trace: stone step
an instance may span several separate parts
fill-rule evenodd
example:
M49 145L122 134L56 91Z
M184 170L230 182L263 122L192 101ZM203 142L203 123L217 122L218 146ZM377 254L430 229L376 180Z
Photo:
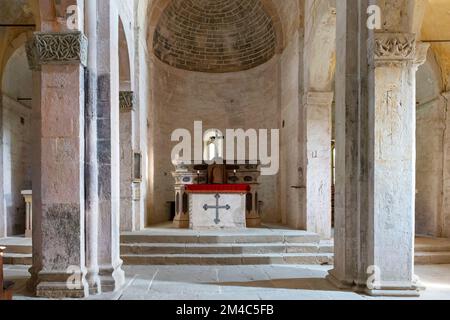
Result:
M31 245L13 244L15 245L8 244L10 245L6 246L6 250L5 253L18 254L32 254L32 247Z
M330 266L333 262L333 254L325 253L292 253L290 254L171 254L167 255L155 254L138 255L128 254L123 254L121 258L128 265L259 265L282 264L319 265L329 264Z
M450 252L450 245L440 245L426 244L422 244L418 245L416 244L415 248L416 252Z
M310 233L299 233L291 235L255 235L235 234L213 235L201 234L203 235L167 235L169 234L161 235L130 233L121 234L121 244L138 243L184 243L223 244L238 243L236 244L251 243L288 243L292 244L309 243L314 243L318 244L320 242L320 238L318 235Z
M450 264L450 252L416 252L415 255L415 264L420 265L444 264Z
M153 243L143 243L139 244L121 244L121 254L143 255L150 254L261 254L274 253L278 254L287 253L333 253L333 248L327 245L309 244L268 243L227 243L223 244L183 243L165 243L161 244Z
M30 254L16 253L5 253L3 259L4 264L7 265L32 265L32 255Z

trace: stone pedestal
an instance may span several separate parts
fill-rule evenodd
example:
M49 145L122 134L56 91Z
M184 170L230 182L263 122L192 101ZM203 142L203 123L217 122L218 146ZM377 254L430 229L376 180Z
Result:
M25 190L20 193L23 195L26 206L25 233L25 237L27 238L31 238L32 236L32 190Z

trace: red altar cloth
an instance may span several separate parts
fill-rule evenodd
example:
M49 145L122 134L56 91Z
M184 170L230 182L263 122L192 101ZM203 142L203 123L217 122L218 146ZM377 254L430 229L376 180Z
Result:
M189 193L247 193L251 191L250 185L246 184L197 184L193 185L187 185L185 190Z

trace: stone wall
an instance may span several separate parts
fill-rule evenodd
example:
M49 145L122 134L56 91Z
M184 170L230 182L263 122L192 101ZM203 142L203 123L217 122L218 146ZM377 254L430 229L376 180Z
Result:
M417 175L416 212L416 233L421 235L440 236L441 223L440 219L442 207L443 183L442 177L443 173L443 151L444 146L443 142L445 126L446 111L440 98L418 107L417 114L417 164L416 171Z
M218 74L191 72L173 68L155 59L150 67L152 88L152 101L150 105L150 148L149 152L151 160L150 171L152 177L153 195L149 210L149 220L150 224L169 221L169 214L167 201L174 201L173 179L171 173L174 169L171 162L171 149L177 144L171 142L171 135L174 129L183 128L193 131L194 121L203 121L203 130L215 128L222 130L238 128L249 129L278 129L279 122L277 68L276 57L267 63L251 70L232 73ZM270 222L276 222L280 220L277 195L278 191L278 176L262 177L262 187L259 198L264 201L263 210L263 221Z
M417 73L417 126L416 139L417 143L416 184L416 234L434 236L441 236L442 228L443 200L444 192L443 188L445 133L447 112L444 99L440 94L441 90L440 73L438 64L437 64L432 50L430 50L428 55L426 64L420 67Z

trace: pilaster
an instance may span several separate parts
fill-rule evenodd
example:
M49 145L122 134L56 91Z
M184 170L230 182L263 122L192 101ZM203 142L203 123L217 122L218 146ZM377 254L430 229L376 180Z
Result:
M134 98L134 93L130 91L119 91L119 98L120 122L120 151L121 155L120 162L120 195L121 199L120 206L121 208L120 213L121 217L120 221L121 227L121 231L135 231L136 224L135 220L133 200L133 170L134 156L132 138L133 112Z
M332 139L331 110L334 94L333 92L307 92L304 98L304 102L306 125L306 159L307 163L305 164L306 172L306 230L312 232L319 234L323 239L331 239L331 143Z

